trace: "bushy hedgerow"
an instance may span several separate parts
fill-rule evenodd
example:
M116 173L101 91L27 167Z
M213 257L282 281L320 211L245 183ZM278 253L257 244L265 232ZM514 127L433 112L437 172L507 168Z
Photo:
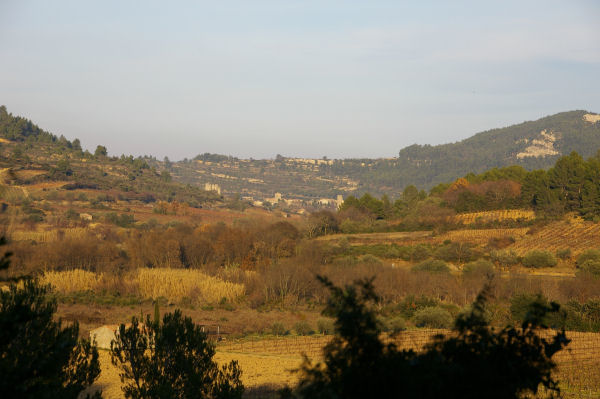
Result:
M439 273L449 273L450 269L446 263L441 260L431 259L422 262L412 267L412 271L418 272Z
M282 323L278 322L276 322L272 324L271 329L271 333L274 335L278 336L285 335L289 334L289 332Z
M600 277L600 260L590 260L592 259L585 261L579 268L577 274L585 274L590 275L596 277Z
M433 307L427 307L419 310L414 314L413 319L414 322L417 327L438 328L447 328L451 327L453 322L453 318L451 314L446 310L438 306Z
M556 251L556 255L559 259L564 260L570 259L572 255L572 252L570 248L565 248Z
M498 265L503 267L507 267L512 266L520 262L517 255L514 251L510 250L509 251L505 250L500 250L498 251L490 251L490 260Z
M577 267L581 267L584 263L591 260L592 261L600 261L600 250L592 249L590 249L585 251L578 256L576 261Z
M417 297L413 295L408 295L397 305L397 309L405 319L409 319L413 316L416 311L426 307L436 307L439 303L438 299L428 297L424 295Z
M552 267L556 266L557 262L556 258L551 252L539 250L533 250L526 254L522 261L523 266L531 268L535 268Z
M389 318L381 320L382 324L382 330L392 334L396 334L407 329L407 322L403 317L399 316Z
M310 335L314 333L314 331L310 325L307 321L301 321L294 324L294 329L298 335L302 335L302 336L306 335Z
M492 262L485 260L481 259L479 260L467 263L463 268L463 274L465 277L488 276L492 276L494 273L494 266Z
M324 318L320 318L322 319L317 320L317 332L321 334L324 334L329 335L333 334L335 330L334 328L334 324L333 320Z

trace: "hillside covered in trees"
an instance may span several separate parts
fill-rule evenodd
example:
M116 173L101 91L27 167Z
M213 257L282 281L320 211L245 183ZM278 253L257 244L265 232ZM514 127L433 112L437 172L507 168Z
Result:
M598 117L585 111L571 111L548 116L535 121L526 122L508 127L482 132L460 142L435 146L425 145L415 145L404 148L399 152L398 167L404 170L404 178L412 184L428 186L453 179L468 173L479 173L492 168L518 164L528 170L546 169L552 166L559 157L575 151L585 158L593 155L600 146L600 125Z

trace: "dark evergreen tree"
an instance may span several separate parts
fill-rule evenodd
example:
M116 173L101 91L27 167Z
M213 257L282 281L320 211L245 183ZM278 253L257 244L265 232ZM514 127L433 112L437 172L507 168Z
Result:
M235 361L219 368L213 358L215 351L214 344L208 341L207 336L189 317L184 317L178 309L173 313L165 314L161 323L154 323L148 315L145 325L141 323L134 317L130 326L121 325L116 340L111 347L112 363L121 369L121 378L125 384L123 390L126 398L160 398L164 399L175 398L197 398L218 399L241 398L244 388L240 380L241 371Z
M72 149L76 151L81 152L82 150L81 143L79 139L77 138L75 138L72 143Z
M76 398L95 381L100 372L97 349L87 341L78 339L79 328L77 323L63 328L61 321L54 321L57 305L56 301L48 298L48 287L40 286L35 280L25 279L20 286L13 283L5 290L0 290L0 393L7 398ZM0 270L8 269L9 265L10 252L4 252L0 258ZM6 241L4 237L0 237L0 246L5 245ZM102 394L98 391L92 396L99 399Z
M9 290L0 292L0 391L5 398L78 398L81 392L92 384L98 376L100 372L97 350L89 342L78 338L79 328L77 322L68 326L63 326L60 320L54 321L57 305L55 301L48 299L47 288L39 285L34 281L26 280L20 289L15 283L10 286Z
M548 171L548 183L550 189L556 191L561 202L566 211L570 211L579 210L581 206L582 191L586 175L586 166L582 157L578 154L574 152L569 155L561 158L556 162L555 166Z
M98 157L107 156L107 148L105 147L106 146L98 145L94 153L94 156Z

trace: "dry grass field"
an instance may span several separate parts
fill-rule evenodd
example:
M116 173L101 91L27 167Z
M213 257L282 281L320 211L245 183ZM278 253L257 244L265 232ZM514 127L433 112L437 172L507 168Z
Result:
M220 364L226 364L233 360L237 360L243 372L242 381L247 390L247 397L262 397L265 391L273 391L286 385L295 385L298 376L292 370L298 368L302 361L302 356L298 354L292 355L275 355L251 353L235 353L218 350L214 359ZM100 350L101 374L91 390L102 389L104 399L124 399L118 369L112 365L109 352L105 350Z
M291 337L247 339L219 344L217 348L216 361L223 364L237 359L243 372L242 379L247 389L247 397L262 397L282 386L295 384L298 377L292 370L298 368L302 361L302 353L310 358L319 360L322 348L330 338L326 336L314 337ZM565 398L596 398L600 393L600 334L571 332L567 335L573 342L555 358L559 366L557 373ZM110 361L110 354L106 351L101 351L100 356L102 374L94 387L102 389L106 398L123 398L118 372ZM448 332L443 330L415 330L402 333L394 340L400 348L419 350L435 334Z

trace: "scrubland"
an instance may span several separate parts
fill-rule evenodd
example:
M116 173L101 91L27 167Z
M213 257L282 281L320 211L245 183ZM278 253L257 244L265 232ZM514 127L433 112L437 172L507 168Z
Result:
M571 328L588 331L600 328L600 315L595 314L600 282L594 274L577 267L577 259L587 249L600 247L598 224L571 217L525 227L499 228L466 228L443 231L428 231L346 234L330 234L311 239L305 235L307 220L287 220L272 214L267 219L242 212L233 213L239 217L230 223L194 223L193 219L164 224L149 225L145 223L126 228L103 223L93 225L67 219L65 228L39 226L34 230L19 228L9 232L10 250L15 253L10 275L35 274L55 288L55 293L64 306L87 305L141 307L153 302L196 310L203 309L219 314L239 309L252 309L264 312L280 312L284 330L294 334L299 320L284 315L299 312L316 315L304 330L317 331L316 318L327 293L315 279L315 275L326 275L339 285L367 276L375 276L375 285L382 299L382 317L391 323L403 323L407 329L418 326L413 312L405 311L406 306L438 308L453 317L472 301L486 280L493 278L495 299L495 321L498 325L516 320L511 307L517 297L541 293L545 299L561 302L569 312ZM230 322L228 315L223 315L222 328L236 334L270 333L276 320L252 323L254 331ZM531 263L532 250L541 250L545 258ZM498 213L499 217L523 215Z

